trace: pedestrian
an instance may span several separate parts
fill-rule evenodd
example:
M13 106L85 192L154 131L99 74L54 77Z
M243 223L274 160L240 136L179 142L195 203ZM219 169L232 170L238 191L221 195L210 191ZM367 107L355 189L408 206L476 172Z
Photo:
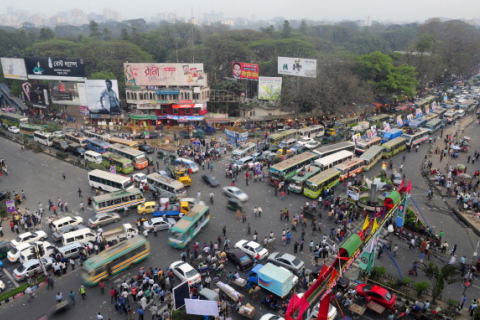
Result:
M409 249L414 248L415 248L415 240L413 237L410 241L409 245Z
M52 209L54 214L58 216L57 211L56 212L57 208L54 204L52 207Z
M65 212L67 212L68 214L69 210L68 206L69 206L67 202L66 201L63 205Z
M55 296L57 303L60 303L63 299L63 294L59 292L58 292L56 296Z
M62 175L64 180L66 179L66 175L65 172L62 171Z
M417 271L418 265L417 261L414 261L413 266L412 264L412 268L409 273L412 275L415 274L415 276L418 276Z
M227 229L225 224L222 228L224 238L226 235L226 233Z
M259 206L257 210L258 212L258 217L261 218L262 210L261 206L260 208Z
M103 293L104 295L105 289L105 283L103 279L99 282L99 287L102 295Z
M80 203L80 209L83 213L85 210L83 201L81 202Z
M242 221L242 223L245 223L247 218L247 215L245 211L243 214Z
M144 309L140 306L137 310L137 312L139 316L138 320L139 319L140 320L144 320Z
M97 320L103 320L104 319L100 312L98 312L97 316Z
M251 227L250 223L248 223L247 228L247 234L251 234ZM2 235L3 237L3 234Z
M398 246L396 243L393 248L393 256L396 257L397 255L398 250Z
M82 196L82 191L80 187L77 192L78 192L80 199Z
M75 305L75 293L72 291L70 291L69 295L69 299L71 300L73 305Z
M299 246L298 242L295 242L294 247L294 253L297 253L298 247Z
M85 300L86 294L86 290L84 286L82 286L84 285L80 286L79 292L82 297L82 300Z
M460 307L460 309L463 309L465 303L467 299L466 295L464 293L462 296Z

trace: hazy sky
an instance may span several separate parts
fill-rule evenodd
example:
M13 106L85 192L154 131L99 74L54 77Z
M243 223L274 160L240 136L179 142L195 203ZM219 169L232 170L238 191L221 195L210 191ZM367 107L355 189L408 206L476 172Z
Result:
M31 12L41 12L49 16L60 11L66 11L76 8L82 9L86 13L94 12L101 13L103 9L107 7L120 12L123 19L140 18L148 18L159 13L176 12L177 16L189 18L193 15L200 18L204 12L223 12L225 18L244 17L250 19L266 19L281 16L287 19L336 20L362 20L369 15L372 20L387 21L422 21L434 17L443 17L455 19L469 19L480 18L480 0L458 0L454 1L440 0L329 0L245 0L241 1L221 0L136 1L126 0L107 1L91 0L74 1L70 0L50 0L46 1L30 0L3 0L0 10L0 14L6 14L8 6L18 10L27 10Z

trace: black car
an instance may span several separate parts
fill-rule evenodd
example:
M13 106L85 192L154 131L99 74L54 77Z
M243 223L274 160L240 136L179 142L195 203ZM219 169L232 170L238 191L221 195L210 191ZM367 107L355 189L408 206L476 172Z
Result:
M7 191L0 191L0 200L4 200L8 198L10 198L10 193Z
M202 175L202 177L203 181L212 187L216 187L220 185L219 181L211 174L206 174L208 175Z
M236 265L237 269L243 271L253 268L253 261L246 253L239 249L234 249L227 252L227 258L229 262L231 262Z
M139 145L139 150L146 152L148 154L154 153L154 148L148 145L142 144L144 145Z

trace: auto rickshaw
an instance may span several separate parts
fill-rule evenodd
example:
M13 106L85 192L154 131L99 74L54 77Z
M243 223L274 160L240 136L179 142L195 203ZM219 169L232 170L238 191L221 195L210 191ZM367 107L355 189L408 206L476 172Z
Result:
M240 201L236 199L230 198L227 203L227 207L229 210L236 211L238 210L243 211L243 208Z

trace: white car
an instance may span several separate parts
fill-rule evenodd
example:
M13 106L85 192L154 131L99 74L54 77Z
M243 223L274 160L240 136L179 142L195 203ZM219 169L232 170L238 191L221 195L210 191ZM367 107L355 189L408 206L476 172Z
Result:
M253 258L258 257L258 261L267 257L269 253L267 249L263 248L260 244L254 241L243 240L239 240L235 245L235 248L237 248L241 250L251 257Z
M65 133L61 131L57 131L53 132L53 135L57 138L63 138L65 137Z
M270 313L266 313L268 314L264 314L259 320L285 320L285 318L281 316Z
M201 283L202 279L200 274L197 271L197 270L187 263L182 261L176 261L170 265L170 269L174 271L172 272L179 278L183 281L188 281L189 285L198 284L196 283Z
M223 188L224 193L228 196L231 197L235 198L243 202L248 201L248 197L249 198L247 194L238 188L237 187L229 186L228 186Z
M36 241L42 241L46 240L48 236L47 235L44 231L40 230L41 231L33 232L28 232L18 235L15 239L11 241L11 244L15 247L17 247L20 243Z
M20 131L18 127L14 126L9 126L8 129L9 132L17 134L18 133L20 133Z
M164 219L163 217L155 217L157 218L152 218L151 221L144 221L142 226L150 232L153 232L154 226L157 226L157 230L159 231L164 230L169 230L176 222L177 221L173 218L168 218Z
M334 320L337 316L337 309L331 304L329 304L329 307L327 317L328 320ZM313 309L313 310L310 315L309 320L312 319L317 319L319 308L319 304L321 303L317 303ZM299 293L298 296L300 298L302 297L304 293Z
M314 149L318 147L320 144L319 142L315 141L311 141L307 143L306 142L305 147L306 147L310 149Z
M134 181L141 182L142 182L146 183L147 181L147 176L145 174L141 173L137 173L133 175Z
M302 137L298 140L297 144L298 143L302 145L305 145L310 142L314 142L315 140L312 138L306 137Z
M18 245L9 251L8 250L7 257L8 261L9 261L12 263L14 263L18 261L23 250L27 250L33 245L29 242L25 242Z

